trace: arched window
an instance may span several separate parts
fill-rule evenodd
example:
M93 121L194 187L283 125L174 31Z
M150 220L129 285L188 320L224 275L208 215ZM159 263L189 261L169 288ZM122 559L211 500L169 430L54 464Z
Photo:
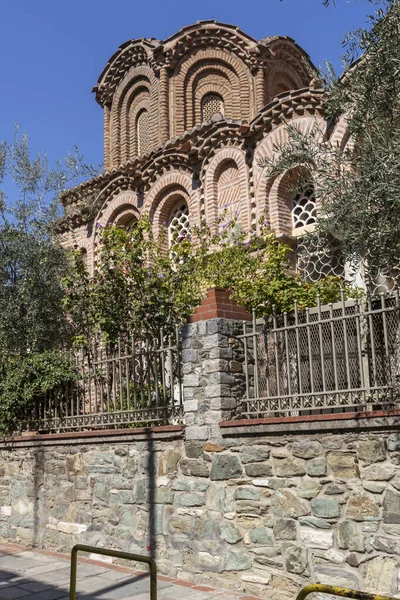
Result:
M131 205L126 203L118 207L111 215L108 222L109 225L115 225L129 232L136 224L138 220L139 214L138 210L134 204ZM132 200L136 199L133 195L133 193L131 193L130 197Z
M137 219L136 215L128 211L126 211L118 218L117 223L118 226L126 230L126 231L130 231L134 228L137 223Z
M292 211L292 218L293 228L296 229L313 224L316 222L317 215L315 191L314 186L311 184L306 186L303 190L296 194L293 200Z
M176 203L170 215L168 226L168 234L169 246L176 242L180 239L189 235L189 211L188 206L185 200L181 199L180 201Z
M313 226L317 220L317 210L315 190L313 183L309 181L292 199L292 208L291 212L292 220L292 235L297 237L297 243L294 248L294 253L296 264L296 269L307 281L316 282L328 276L344 277L344 262L339 242L333 238L326 239L324 243L317 238L314 241L308 240L305 245L303 236L305 231L314 230Z
M140 156L149 152L151 147L150 138L150 128L149 115L148 111L144 109L139 114L137 118L137 132L138 148L138 152L139 156Z
M203 98L201 102L201 114L202 122L211 120L211 119L215 114L219 114L224 116L224 103L223 99L219 94L213 93L207 93Z
M80 250L81 257L86 269L88 269L88 255L87 250L85 247L81 247Z

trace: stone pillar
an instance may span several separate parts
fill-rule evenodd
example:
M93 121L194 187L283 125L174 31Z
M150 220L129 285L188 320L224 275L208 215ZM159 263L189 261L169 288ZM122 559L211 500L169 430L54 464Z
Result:
M232 417L235 411L237 399L242 397L245 384L242 366L243 354L241 344L235 344L235 338L243 332L243 321L251 318L244 308L238 306L234 300L230 299L227 290L210 289L208 296L196 310L189 323L182 328L183 346L182 358L183 368L183 392L187 440L206 440L217 441L221 439L219 423Z
M166 66L162 66L160 70L160 111L159 115L160 123L160 129L159 127L161 137L160 142L163 143L169 139L169 80L168 71Z
M111 140L110 131L110 108L105 104L103 109L104 113L104 169L107 170L111 168L111 157L110 144Z

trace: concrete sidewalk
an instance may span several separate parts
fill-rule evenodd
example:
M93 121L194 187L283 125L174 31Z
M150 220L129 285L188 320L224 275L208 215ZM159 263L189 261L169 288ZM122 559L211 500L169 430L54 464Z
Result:
M56 553L29 549L11 544L0 543L0 600L22 599L27 600L67 600L69 596L70 557ZM77 596L80 600L148 600L150 596L148 574L98 561L81 558L78 563ZM158 580L158 600L183 600L187 598L191 600L259 600L254 597L230 591L200 585L159 575Z

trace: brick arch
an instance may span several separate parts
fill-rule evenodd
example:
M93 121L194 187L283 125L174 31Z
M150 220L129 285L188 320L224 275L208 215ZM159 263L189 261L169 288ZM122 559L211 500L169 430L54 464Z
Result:
M150 98L148 93L143 93L140 95L136 96L130 107L130 109L127 115L127 129L130 133L126 150L126 160L132 160L139 155L139 139L137 122L140 114L145 110L150 114Z
M253 106L255 102L252 83L252 77L248 68L244 62L235 55L224 50L215 48L203 49L197 49L192 50L182 58L175 68L170 88L170 105L175 107L175 122L172 123L174 135L178 135L184 132L186 122L191 122L192 118L185 115L185 109L190 98L191 89L187 87L187 83L197 71L206 64L209 69L215 67L238 84L232 90L232 99L233 113L237 119L250 119Z
M133 191L122 191L112 198L112 199L105 202L95 221L95 235L96 233L97 225L104 227L110 222L114 220L120 215L130 209L133 217L134 216L139 219L140 213L137 206L138 202L137 194Z
M141 95L146 94L148 99L148 107L150 118L150 136L152 145L156 146L158 142L158 80L150 67L144 65L139 67L134 67L129 70L118 86L114 94L111 108L110 123L111 133L110 137L111 141L111 152L112 162L114 166L118 166L121 162L128 161L132 154L130 147L135 147L135 140L131 141L131 119L132 107L134 107ZM133 109L136 115L138 110Z
M184 105L185 129L190 129L201 122L199 97L204 95L201 90L205 86L217 93L222 93L226 110L226 118L241 119L240 90L240 84L239 79L234 71L228 66L218 61L208 62L195 63L189 71L185 80L184 91Z
M290 65L280 62L274 62L270 64L267 74L267 101L270 102L278 95L286 91L292 90L301 89L305 84L301 77Z
M199 193L193 184L193 179L189 174L178 171L172 171L162 175L157 180L146 195L144 203L143 212L147 212L153 220L154 224L154 230L157 234L164 222L168 221L169 212L178 199L178 193L186 199L189 210L189 217L192 223L198 223L199 219Z
M79 235L75 241L74 247L75 245L79 251L86 251L86 262L87 268L89 275L93 275L94 259L94 254L93 241L91 238L80 236Z
M345 115L341 115L336 124L330 138L330 143L334 146L338 145L341 150L354 148L354 140L350 136L347 125L347 115L343 114Z
M116 105L113 120L119 122L118 157L121 164L130 160L132 154L137 156L137 138L136 134L135 121L138 111L145 105L148 110L150 107L150 83L147 78L140 77L127 86Z
M277 235L289 241L293 234L292 208L293 196L292 187L295 183L297 179L306 177L312 181L312 175L307 170L300 166L288 172L282 174L273 181L269 187L267 201L270 208L270 224Z
M250 212L247 168L244 154L240 149L232 147L228 147L217 151L208 166L205 172L205 182L204 186L205 198L205 213L207 221L211 224L215 222L218 216L219 210L219 203L218 194L221 190L221 176L229 170L231 173L227 178L226 183L228 188L228 179L231 177L233 191L229 193L229 197L233 204L237 205L240 214L239 218L245 228L248 229L250 224ZM237 169L237 177L233 175L234 164Z
M294 80L290 73L286 71L282 71L275 74L273 79L270 83L268 93L271 100L278 95L287 91L298 89L299 83Z
M202 22L187 26L163 41L169 48L171 64L175 64L190 48L202 46L213 47L222 46L227 49L233 54L243 57L249 58L248 53L249 49L255 46L256 40L242 31L236 26L213 21Z
M215 74L213 77L208 77L200 81L196 88L192 98L192 116L194 124L198 124L202 122L202 101L206 95L211 93L219 95L222 98L224 106L224 118L232 118L233 111L231 87L228 81L221 78Z
M310 68L315 71L315 67L312 64L308 55L292 40L277 38L269 43L269 49L271 58L267 58L269 81L274 82L274 75L280 72L288 73L296 83L298 88L307 87L312 77L310 73Z
M123 190L113 196L107 198L94 221L93 228L93 236L91 266L93 272L95 263L97 259L98 245L98 231L105 227L111 222L120 224L122 220L127 218L128 212L136 219L140 219L140 212L138 208L138 197L136 192L132 190ZM106 190L103 190L99 196L105 194Z
M255 151L253 164L254 166L254 178L255 198L257 218L259 218L266 213L267 219L273 228L282 228L283 224L278 218L280 210L279 203L278 190L274 181L270 181L265 175L264 171L259 165L259 161L265 157L273 159L277 152L277 148L284 146L289 142L289 137L286 125L281 124L267 134L257 146ZM322 134L326 131L326 121L321 117L303 116L305 117L294 119L290 122L301 132L307 136L316 125L320 127Z
M229 86L225 85L217 78L208 80L202 82L197 86L196 91L194 102L198 109L198 115L200 118L201 112L201 103L204 98L209 94L215 94L221 97L224 103L225 114L228 109L230 104L229 100Z
M191 219L190 204L190 198L186 189L179 185L172 185L161 190L154 203L154 211L151 215L153 222L154 230L156 234L160 232L162 228L168 227L172 214L178 203L185 203L189 209L189 224ZM165 237L163 245L163 250L166 251L168 250L169 241L167 237Z

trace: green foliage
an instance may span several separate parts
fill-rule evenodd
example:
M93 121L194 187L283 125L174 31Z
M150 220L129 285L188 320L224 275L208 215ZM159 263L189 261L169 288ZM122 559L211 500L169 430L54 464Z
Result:
M63 280L67 292L64 304L75 327L75 343L89 342L96 330L101 330L107 342L112 342L130 332L142 338L158 336L161 329L168 333L172 333L175 325L181 324L184 318L201 299L199 282L200 274L196 272L196 253L188 240L175 244L170 255L165 250L167 246L167 235L164 228L159 236L154 235L151 221L145 217L130 231L114 226L99 230L100 255L93 279L90 279L78 253L71 253L71 273Z
M28 403L40 389L48 389L52 378L57 386L57 373L61 375L60 358L55 349L68 346L71 334L70 326L62 306L64 291L61 281L67 273L66 253L52 234L52 225L59 212L59 193L89 171L78 151L68 155L64 162L56 161L55 166L51 166L46 154L32 157L29 150L29 140L26 134L20 135L17 128L13 144L0 143L0 185L7 186L14 196L10 199L0 189L0 389L0 427L4 427L20 409L24 410ZM55 362L52 368L52 358Z
M315 232L323 244L331 233L340 240L345 257L356 267L363 264L373 278L380 270L395 275L400 266L400 73L400 46L399 41L400 19L400 3L394 0L385 0L370 18L370 28L357 30L346 37L347 52L344 58L345 74L337 80L331 70L320 76L325 83L326 92L324 104L327 115L334 124L341 115L345 115L349 139L345 148L332 142L327 134L316 127L307 137L288 124L289 144L276 147L277 159L264 161L267 177L274 177L302 164L316 183L319 201L319 221Z
M222 225L219 232L214 236L213 243L214 247L221 246L221 250L216 251L212 254L206 254L204 269L206 287L221 287L230 289L232 295L238 303L250 311L255 310L258 316L271 314L275 306L277 312L293 311L295 301L300 309L316 305L318 293L323 303L334 301L338 299L343 282L339 277L328 277L317 283L306 282L299 274L293 272L291 261L291 247L277 240L276 236L265 221L259 222L259 232L248 236L238 225L234 219L226 226ZM352 290L348 287L347 296L352 295Z
M76 179L82 167L80 154L68 155L64 166L59 162L52 168L46 155L30 156L27 134L20 136L17 129L14 141L11 145L4 144L0 145L0 184L6 181L7 174L15 196L11 202L4 195L0 208L0 366L11 357L22 358L30 353L39 352L65 344L69 336L69 328L61 303L64 292L61 283L66 267L65 252L51 234L51 225L58 212L58 193Z
M30 355L21 360L11 360L2 370L0 381L0 432L7 433L19 429L22 423L26 426L34 419L37 405L42 402L46 396L51 393L52 401L57 401L68 386L73 384L76 380L76 374L68 353L57 350L52 350Z
M167 230L163 228L158 236L154 235L151 221L145 216L129 232L111 224L100 233L100 255L93 278L89 277L79 252L71 253L71 272L64 280L66 291L65 306L75 327L75 344L90 344L90 339L101 331L106 342L113 342L131 332L140 338L157 337L162 328L167 335L184 322L205 295L207 289L214 287L228 288L239 304L262 315L270 314L275 306L277 311L291 311L296 301L300 309L315 305L319 293L323 303L338 299L342 282L339 278L330 277L316 284L306 282L298 275L292 272L290 262L291 249L278 241L265 222L260 222L259 233L248 234L243 230L236 217L229 219L224 215L215 226L209 226L204 222L199 227L192 227L191 235L174 238L171 249L167 251Z

